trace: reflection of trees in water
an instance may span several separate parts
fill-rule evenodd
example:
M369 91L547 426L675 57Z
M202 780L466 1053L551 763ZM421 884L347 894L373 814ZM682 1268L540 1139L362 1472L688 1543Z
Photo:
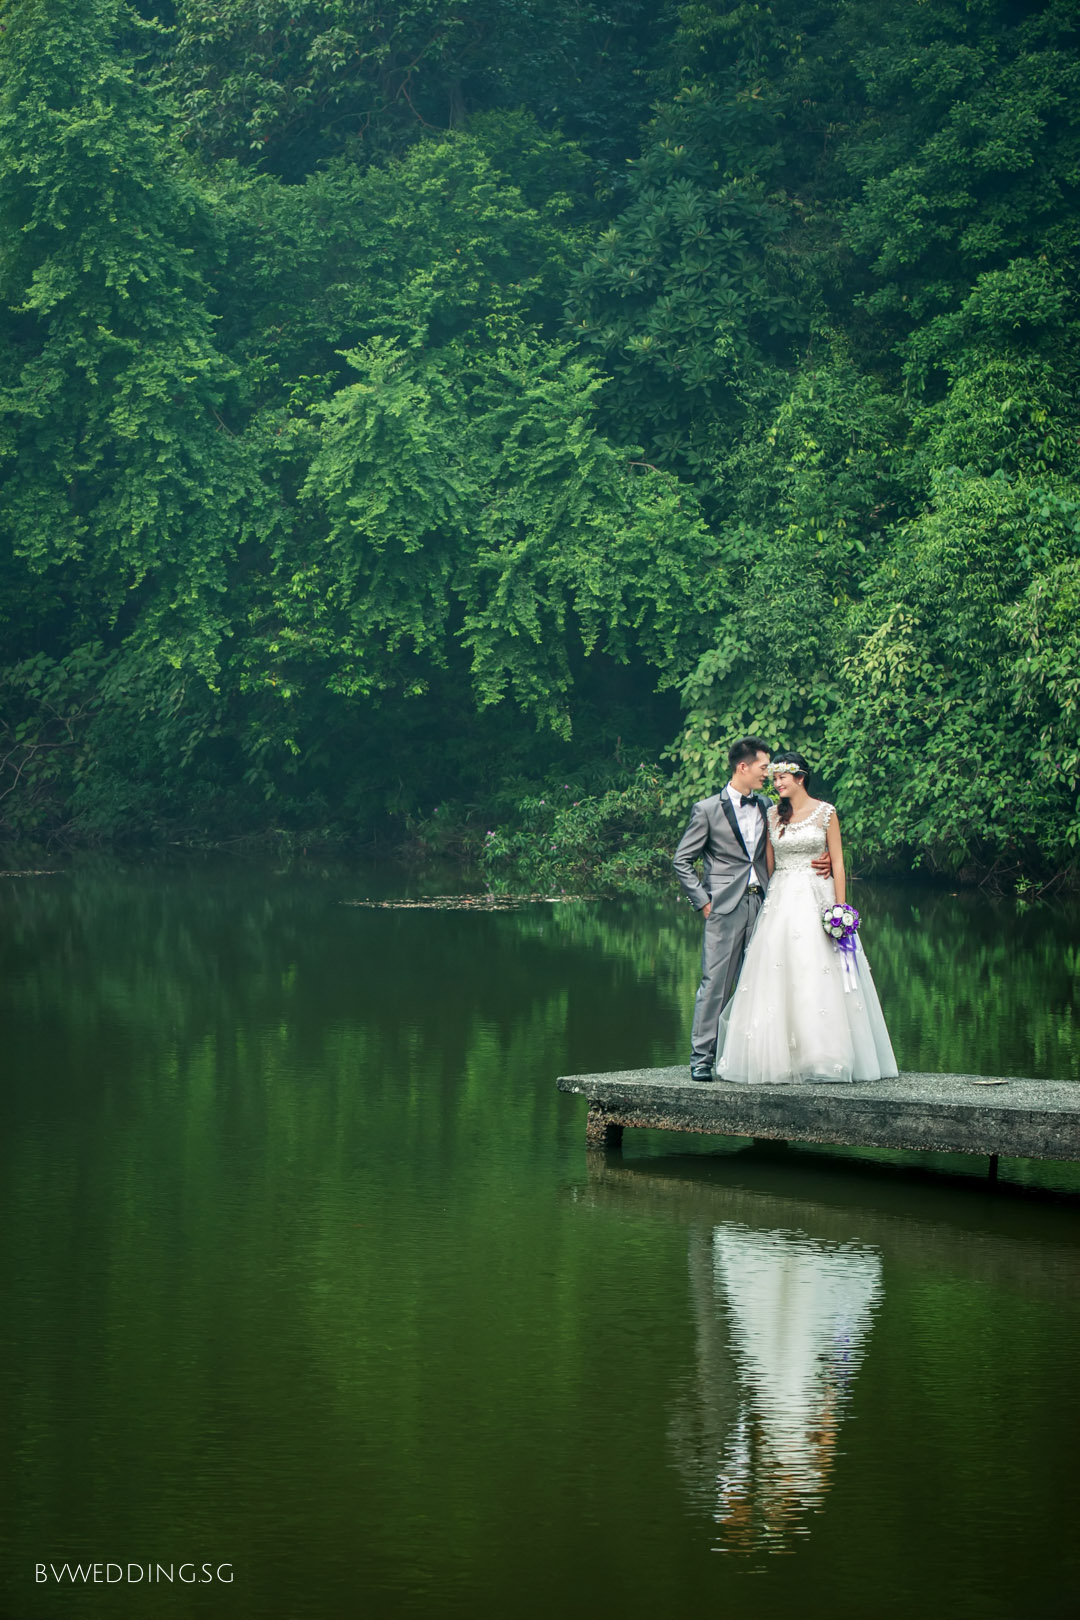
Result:
M473 1433L462 1402L484 1432L489 1400L506 1411L520 1400L520 1344L577 1346L587 1257L577 1246L554 1268L551 1180L529 1178L563 1136L580 1147L580 1124L551 1082L574 1028L604 1015L651 1036L667 1014L657 992L634 982L614 959L511 917L358 915L316 888L147 878L92 880L16 898L0 1000L8 1042L14 1127L0 1138L4 1218L20 1232L0 1267L20 1325L14 1421L36 1441L25 1460L26 1502L63 1500L69 1476L82 1482L95 1531L121 1517L133 1543L155 1545L154 1458L166 1456L186 1515L190 1479L209 1480L210 1518L228 1517L234 1447L251 1479L275 1478L275 1519L310 1526L324 1549L352 1545L356 1523L378 1514L388 1488L414 1489L449 1547L484 1542L507 1493L496 1469L456 1497L458 1452L443 1440L441 1474L431 1463L432 1435ZM283 1469L281 1458L311 1458L330 1469L315 1525L304 1471ZM122 1414L121 1434L83 1450L82 1413ZM108 1476L111 1498L85 1482L93 1468ZM536 1199L536 1219L520 1214L524 1196Z
M337 904L364 883L361 877L318 885L263 872L150 871L95 874L0 888L0 1000L10 1020L75 1032L79 1049L89 1037L137 1043L141 1054L182 1055L226 1029L288 1029L303 1059L346 1025L377 1032L399 1064L421 1047L437 1046L451 1068L465 1062L477 1023L510 1041L543 1010L558 1002L571 1022L628 1020L631 1026L617 1061L631 1061L644 1044L675 1045L684 1009L672 990L683 962L670 905L529 907L511 916L369 912ZM693 957L695 942L687 936L680 941Z
M793 1537L808 1534L807 1518L821 1507L835 1467L838 1433L865 1350L872 1316L882 1296L881 1261L875 1250L852 1244L824 1244L792 1232L757 1230L725 1223L708 1234L700 1226L691 1230L689 1253L691 1293L696 1326L697 1363L694 1390L673 1417L671 1435L678 1465L696 1501L719 1525L718 1546L724 1550L781 1551Z
M1015 902L968 892L951 895L943 891L890 885L858 884L855 898L864 914L865 939L882 1003L902 1070L1030 1074L1058 1078L1080 1078L1080 973L1080 906L1070 902L1018 912Z
M700 930L685 905L673 897L528 908L508 915L365 912L336 903L378 886L362 873L307 879L248 867L98 872L0 885L0 988L5 1010L63 1027L96 1028L153 1045L239 1023L306 1025L308 1043L318 1043L320 1031L357 1018L386 1030L424 1024L415 985L429 986L430 1028L451 1042L467 1011L509 1038L520 1021L567 990L573 1062L602 1068L674 1061L683 1051L697 978ZM910 887L860 884L858 889L875 976L902 1068L1021 1073L1080 1079L1080 907L1062 904L1018 914L1013 903Z
M670 897L644 899L622 902L587 903L555 907L546 912L534 907L517 915L522 933L536 933L545 938L621 964L643 978L682 994L688 972L694 975L695 988L701 945L700 928L684 902Z
M857 888L874 975L901 1066L910 1070L1027 1074L1080 1079L1080 908L1069 902L1018 913L1015 903L968 891L955 895L936 889L863 882ZM519 914L518 927L610 961L641 983L651 983L688 1015L697 981L701 931L683 906L647 900L623 905L559 907L557 919Z

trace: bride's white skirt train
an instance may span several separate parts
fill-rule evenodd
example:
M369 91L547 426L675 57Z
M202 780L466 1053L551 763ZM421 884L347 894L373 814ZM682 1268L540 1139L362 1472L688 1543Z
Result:
M834 900L833 882L806 871L775 872L747 949L736 991L720 1020L716 1069L717 1078L743 1083L852 1082L896 1076L897 1065L865 952L858 943L853 971L845 975L842 955L824 932L820 916Z

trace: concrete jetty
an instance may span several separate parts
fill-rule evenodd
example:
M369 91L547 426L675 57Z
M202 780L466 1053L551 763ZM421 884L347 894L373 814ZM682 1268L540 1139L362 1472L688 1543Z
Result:
M848 1084L739 1085L727 1082L692 1083L685 1066L558 1077L557 1089L587 1098L586 1140L592 1148L617 1148L627 1127L751 1137L758 1140L972 1154L988 1157L993 1178L999 1156L1080 1161L1080 1083L1019 1078L906 1072L894 1079Z

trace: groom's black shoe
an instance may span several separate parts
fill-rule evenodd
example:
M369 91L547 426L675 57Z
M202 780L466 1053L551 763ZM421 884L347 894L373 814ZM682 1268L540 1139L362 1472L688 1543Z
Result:
M705 1082L713 1082L714 1076L712 1064L693 1063L690 1067L690 1077L692 1081Z

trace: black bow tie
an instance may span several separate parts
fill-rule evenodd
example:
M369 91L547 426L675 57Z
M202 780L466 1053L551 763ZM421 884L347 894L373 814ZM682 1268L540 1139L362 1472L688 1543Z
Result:
M741 795L740 793L739 798L741 807L745 807L756 804L756 799L754 795Z

